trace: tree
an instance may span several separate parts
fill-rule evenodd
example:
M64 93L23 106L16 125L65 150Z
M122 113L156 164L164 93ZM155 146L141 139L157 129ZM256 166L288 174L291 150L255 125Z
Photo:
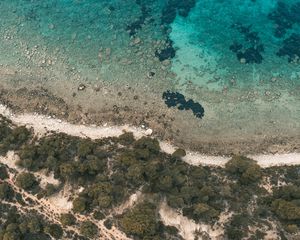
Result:
M176 150L172 153L172 157L177 158L181 158L185 156L186 156L186 151L183 149L180 148Z
M262 175L261 169L259 165L253 160L246 157L240 156L235 156L225 164L225 170L232 175L238 178L240 182L241 183L246 185L257 182L261 177Z
M0 168L0 179L3 180L8 178L9 176L7 170L5 166L1 165Z
M95 238L98 233L98 228L93 222L89 221L85 221L81 224L80 229L80 233L84 236L90 238Z
M278 217L282 219L283 220L300 220L300 207L297 206L291 202L286 201L281 199L276 199L278 200L273 201L272 206L273 211L278 215Z
M25 190L29 190L33 188L33 187L37 185L37 181L35 177L32 173L24 172L18 175L16 179L16 185L21 188Z
M60 218L60 222L61 222L63 226L67 226L74 225L76 223L76 219L73 214L69 213L65 213L67 214L61 214Z
M134 208L128 211L122 216L120 220L120 224L121 228L125 231L126 234L136 236L142 239L151 239L151 236L154 236L157 231L158 227L158 224L156 220L157 218L155 214L155 206L149 203L143 203L138 205Z
M82 197L77 197L79 198L75 198L73 201L73 210L74 212L78 212L80 213L86 210L86 199Z
M45 232L49 234L55 239L60 239L62 237L63 233L63 231L60 225L56 224L51 224L45 227Z
M9 199L13 193L13 191L10 186L7 183L3 182L5 183L0 183L0 199Z

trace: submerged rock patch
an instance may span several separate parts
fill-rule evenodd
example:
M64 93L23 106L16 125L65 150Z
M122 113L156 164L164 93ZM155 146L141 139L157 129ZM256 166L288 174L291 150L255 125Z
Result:
M300 9L300 2L298 2L290 6L289 6L285 3L283 1L279 1L277 5L277 8L268 15L268 18L276 24L275 26L274 36L278 38L280 38L284 37L284 36L288 30L293 28L293 25L298 24L296 23L300 24L300 13L299 15Z
M197 103L199 102L194 102L192 99L186 100L184 95L180 93L176 92L172 92L168 90L169 91L164 92L162 97L165 101L165 103L169 108L172 107L176 107L180 110L192 110L193 114L198 118L203 118L204 114L204 109L201 104Z
M253 63L260 64L262 63L263 59L262 52L264 52L264 45L262 44L257 32L251 31L251 25L246 27L242 25L238 24L234 24L232 27L237 29L244 37L245 42L243 44L235 41L229 48L230 50L236 54L238 60L242 63L253 64Z
M300 34L292 34L291 36L283 41L283 45L279 50L277 53L278 56L283 57L288 56L288 60L290 63L293 62L298 62L300 58Z
M174 58L176 54L176 51L173 46L173 41L169 39L167 41L167 45L164 49L160 50L156 50L155 55L159 60L161 62L163 62L165 60Z
M140 30L145 22L146 18L149 17L149 9L145 8L147 7L140 2L142 1L137 0L136 3L140 6L142 15L135 21L130 24L126 27L126 31L128 31L130 36L134 36L137 32L139 30Z
M169 0L164 8L162 12L161 20L162 24L170 24L175 20L177 13L181 16L183 17L187 17L190 11L196 4L196 0L183 0L185 1L179 0Z

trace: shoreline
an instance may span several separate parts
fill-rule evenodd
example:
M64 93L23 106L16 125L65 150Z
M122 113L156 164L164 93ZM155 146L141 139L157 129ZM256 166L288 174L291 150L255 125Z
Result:
M246 121L252 124L250 128L239 120L239 116L231 116L228 122L224 122L214 116L212 124L209 119L199 120L192 117L190 112L181 112L176 109L167 108L163 101L157 101L157 97L140 95L144 97L134 101L130 98L137 92L130 90L120 90L123 92L122 99L118 99L117 88L111 88L105 96L105 92L94 92L92 85L87 85L87 90L82 92L78 92L73 82L71 90L67 88L66 92L76 92L80 98L72 98L70 103L70 98L65 95L62 99L61 94L51 89L40 87L29 88L17 86L13 89L9 87L0 87L0 102L8 107L15 113L21 114L34 113L60 119L64 121L76 124L93 125L102 126L106 123L112 126L126 125L153 129L153 135L162 141L166 141L181 148L188 148L193 151L200 152L204 154L217 156L222 155L238 155L261 154L261 153L270 154L296 152L300 152L300 136L297 131L299 123L288 124L284 127L280 125L276 126L274 122L265 130L264 125L260 125L262 120L256 122L253 115ZM147 99L148 103L146 106L140 103ZM257 129L253 127L257 125L261 127ZM108 104L107 99L113 99ZM103 87L100 91L107 91ZM270 131L271 126L275 127ZM233 128L235 132L229 130ZM221 121L218 123L213 121Z
M52 118L51 116L47 116L36 114L15 114L4 105L0 104L0 114L8 118L17 125L24 125L28 127L32 127L36 135L42 135L48 132L62 132L73 136L86 137L93 139L118 136L125 132L132 132L137 139L143 136L152 136L152 129L148 128L148 129L128 125L108 126L84 125L72 124L57 118ZM290 165L300 165L300 153L296 152L289 152L291 153L273 154L251 154L246 156L256 161L263 168L275 166ZM203 154L198 152L187 150L187 155L183 159L186 163L193 165L203 165L224 167L226 163L231 157L228 155L222 155L216 156ZM169 154L174 152L178 147L166 141L160 141L161 150Z

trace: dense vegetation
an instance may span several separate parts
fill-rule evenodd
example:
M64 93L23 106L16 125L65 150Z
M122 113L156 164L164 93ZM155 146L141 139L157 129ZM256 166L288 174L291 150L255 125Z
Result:
M32 132L23 127L15 127L6 119L2 118L0 122L0 152L3 156L10 150L15 150L20 157L19 166L26 170L15 177L15 185L40 197L49 197L66 184L71 185L74 192L72 213L67 213L60 216L61 225L56 223L50 223L36 212L24 215L3 202L1 208L0 240L17 239L29 239L27 235L34 234L34 239L49 239L49 235L56 239L67 233L64 228L78 224L74 214L78 213L88 215L91 219L104 220L104 224L109 228L114 225L135 239L181 239L176 228L163 225L158 212L161 202L166 201L169 206L196 222L212 225L218 221L222 213L227 212L233 213L225 225L225 236L229 239L262 239L274 222L283 240L299 232L300 220L300 166L261 169L254 160L240 156L233 156L224 168L201 166L191 166L180 159L185 155L184 149L179 149L171 155L161 152L157 139L145 137L136 140L131 133L125 133L117 138L108 138L99 140L83 139L62 134L53 133L38 139L33 137ZM25 204L14 191L7 180L9 176L7 168L0 164L0 200ZM112 209L122 203L135 191L142 191L144 198L137 205L118 216L114 215ZM55 178L60 180L61 185L57 186L49 184L42 189L34 173L40 170L54 173ZM93 238L99 234L97 226L90 220L79 223L81 238ZM265 186L270 185L269 192ZM201 237L205 233L198 233Z

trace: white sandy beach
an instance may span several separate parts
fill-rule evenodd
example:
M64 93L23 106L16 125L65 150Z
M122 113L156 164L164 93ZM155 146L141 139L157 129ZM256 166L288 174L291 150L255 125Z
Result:
M135 127L127 125L117 126L97 126L75 125L52 117L35 114L21 114L17 115L12 113L6 106L0 104L0 113L8 118L16 125L24 125L33 129L36 136L41 136L49 132L62 132L73 136L86 137L93 139L97 139L107 137L119 136L125 131L133 133L136 138L144 136L150 136L153 130L140 127ZM180 213L169 207L166 202L162 202L159 209L160 216L165 225L177 227L179 233L185 240L194 239L195 235L195 231L200 232L207 232L213 240L223 239L224 234L224 225L230 217L231 213L226 211L221 214L219 224L212 226L205 224L196 224L193 220L189 220ZM282 154L273 154L249 155L249 157L257 161L260 166L265 168L273 166L290 165L300 165L300 153L284 153ZM196 152L187 151L187 155L182 159L187 163L193 165L204 165L224 167L226 163L230 158L229 156L212 156L206 155ZM65 192L69 192L64 190L59 193L51 197L42 204L48 204L55 213L60 213L67 212L71 209L72 204ZM121 214L126 209L130 208L143 198L141 192L139 191L134 194L125 202L115 209L115 213ZM109 240L111 235L116 239L127 239L124 234L116 229L112 230L105 229L102 222L96 224ZM19 170L15 163L19 158L12 150L4 157L0 157L0 162L6 164L11 168ZM46 185L47 183L58 184L60 183L54 179L52 175L46 176L42 171L35 174L41 181L41 185ZM178 148L165 141L161 141L160 144L162 151L171 154ZM272 233L270 230L271 238L266 239L272 239Z
M98 139L106 137L115 137L120 135L126 131L128 132L132 132L136 138L153 134L151 129L145 129L141 127L136 127L128 125L116 126L97 126L75 125L52 117L35 114L28 114L15 115L4 105L0 104L0 113L10 119L17 125L24 125L33 128L35 134L40 135L53 131L56 132L62 132L73 136L86 137L93 139ZM271 154L249 155L248 156L256 161L263 168L272 166L291 165L300 165L300 153L294 153ZM187 151L187 155L182 159L186 162L192 165L207 165L223 167L230 158L227 156L212 156L206 155L196 152ZM171 153L175 151L177 147L167 142L161 141L160 144L162 151L167 153Z

